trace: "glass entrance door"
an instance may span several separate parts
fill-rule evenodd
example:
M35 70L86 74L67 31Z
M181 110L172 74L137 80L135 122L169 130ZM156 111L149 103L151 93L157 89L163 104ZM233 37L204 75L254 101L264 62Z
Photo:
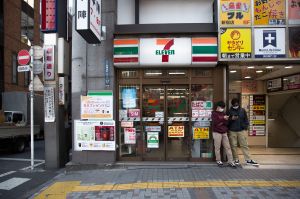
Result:
M187 160L189 157L189 145L190 141L189 124L189 88L187 85L181 86L169 85L171 86L143 86L143 108L142 112L143 126L143 158L146 160Z

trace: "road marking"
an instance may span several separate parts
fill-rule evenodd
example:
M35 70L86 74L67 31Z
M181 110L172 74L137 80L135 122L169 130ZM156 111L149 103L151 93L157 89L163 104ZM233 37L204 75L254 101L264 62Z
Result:
M30 163L31 159L17 158L0 158L0 160L4 160L15 161L25 161L25 162L29 161ZM39 162L43 162L46 160L34 159L34 161Z
M0 183L0 189L5 190L10 190L30 180L29 178L12 178L10 179Z
M45 163L45 161L41 162L36 164L34 164L34 168L35 167L39 166ZM31 166L26 167L18 170L26 170L31 168Z
M11 171L4 173L0 175L0 177L3 177L11 174L17 172L15 171Z
M80 185L80 181L73 181L57 182L48 187L43 189L39 194L35 196L35 199L54 198L66 198L68 193L75 192L92 192L124 190L148 189L152 189L181 188L203 188L226 187L246 187L244 186L253 187L300 187L300 181L238 181L219 181L221 180L216 181L210 180L212 181L199 181L177 182L147 182L123 184L113 184L87 185Z

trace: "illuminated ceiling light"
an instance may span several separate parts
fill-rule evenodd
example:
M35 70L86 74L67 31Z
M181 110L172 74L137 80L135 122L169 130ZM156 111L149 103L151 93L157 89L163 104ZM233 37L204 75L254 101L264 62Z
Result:
M184 75L186 73L184 72L169 72L170 75Z
M238 71L234 70L231 70L230 73L236 73Z
M260 70L257 70L256 73L262 73L264 71Z
M265 68L270 69L274 68L274 66L268 66Z
M246 79L251 79L251 76L245 76L247 77L243 77Z
M163 73L159 72L146 72L146 75L161 75Z
M249 66L246 68L250 69L254 69L256 67L252 66Z
M286 66L283 68L288 69L290 69L294 67L292 66Z

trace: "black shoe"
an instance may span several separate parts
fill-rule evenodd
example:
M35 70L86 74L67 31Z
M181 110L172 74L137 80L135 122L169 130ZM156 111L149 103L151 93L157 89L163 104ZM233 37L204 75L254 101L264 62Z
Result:
M248 165L259 166L259 164L253 160L247 160L246 163Z
M237 167L234 162L229 162L228 165L229 166L232 168L237 168Z
M223 162L222 161L218 161L216 162L219 167L222 167L223 166Z
M236 166L240 166L240 164L239 160L235 160L234 163Z

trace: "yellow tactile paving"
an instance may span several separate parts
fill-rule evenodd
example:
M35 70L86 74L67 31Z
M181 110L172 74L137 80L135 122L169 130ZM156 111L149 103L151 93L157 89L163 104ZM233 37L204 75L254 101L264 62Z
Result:
M254 187L270 187L274 186L283 187L300 187L300 181L251 181L201 181L179 182L145 182L141 183L119 184L113 184L91 185L87 186L85 185L80 185L80 181L75 181L57 182L41 192L35 199L59 199L66 198L67 194L73 192L81 192L104 191L126 190L143 189L152 189L175 188L200 188L223 187L241 187L245 186Z

